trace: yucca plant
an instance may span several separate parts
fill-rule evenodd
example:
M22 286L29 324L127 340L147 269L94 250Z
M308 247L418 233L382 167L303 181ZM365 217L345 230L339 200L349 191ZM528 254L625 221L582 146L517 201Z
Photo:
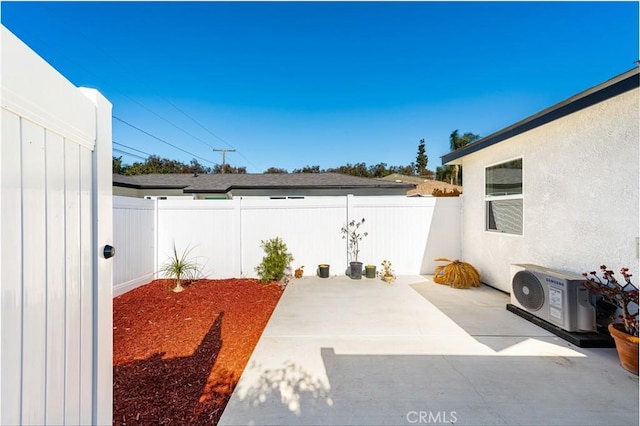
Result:
M449 285L453 288L458 288L467 289L471 287L480 287L481 285L479 272L471 264L457 260L453 261L445 258L439 258L434 261L439 261L450 262L446 265L443 265L436 267L434 275L434 282L440 284Z
M161 266L160 271L164 277L175 279L175 286L173 289L174 292L180 292L184 290L181 284L183 280L195 280L200 273L200 266L195 262L188 260L188 256L192 249L188 247L185 250L180 256L178 253L174 243L173 250L173 255L166 263Z

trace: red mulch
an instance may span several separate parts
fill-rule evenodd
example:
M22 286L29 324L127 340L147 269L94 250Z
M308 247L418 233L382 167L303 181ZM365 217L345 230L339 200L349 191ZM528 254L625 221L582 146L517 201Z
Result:
M282 293L282 289L275 283L264 285L254 279L228 279L224 280L200 280L184 286L185 290L180 293L172 293L172 280L157 280L113 299L113 401L113 425L217 424L238 380Z

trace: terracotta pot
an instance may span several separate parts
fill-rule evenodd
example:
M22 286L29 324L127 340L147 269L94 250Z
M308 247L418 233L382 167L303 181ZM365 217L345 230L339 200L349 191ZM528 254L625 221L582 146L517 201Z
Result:
M609 324L608 329L615 342L616 347L620 361L620 362L624 369L636 375L639 375L638 362L638 358L639 354L638 350L639 346L639 338L630 335L616 328L613 324Z
M395 278L394 276L390 275L383 275L381 279L387 283L391 283Z

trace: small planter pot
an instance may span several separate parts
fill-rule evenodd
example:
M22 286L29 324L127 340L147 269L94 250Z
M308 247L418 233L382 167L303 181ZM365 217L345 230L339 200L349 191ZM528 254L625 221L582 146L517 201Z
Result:
M613 339L614 339L620 362L624 369L636 375L639 374L638 358L639 352L639 338L630 335L616 328L613 324L609 324L608 329Z
M396 276L390 275L383 275L381 279L385 282L388 283L390 283L394 281L395 277Z
M318 276L321 278L328 278L329 276L329 265L327 264L320 264L318 267Z
M362 262L350 262L350 278L353 279L361 279L363 274L363 266Z
M365 277L371 279L376 277L376 266L374 265L366 265L365 268Z

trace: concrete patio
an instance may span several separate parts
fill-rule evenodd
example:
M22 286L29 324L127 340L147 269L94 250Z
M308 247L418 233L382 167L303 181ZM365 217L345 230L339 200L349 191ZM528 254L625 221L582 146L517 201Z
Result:
M343 276L324 279L312 277L292 281L282 296L224 412L220 425L392 425L415 424L536 425L638 425L638 377L626 372L619 364L615 349L581 349L507 311L508 295L487 287L459 290L435 284L425 276L401 276L392 284L363 278L360 282Z

